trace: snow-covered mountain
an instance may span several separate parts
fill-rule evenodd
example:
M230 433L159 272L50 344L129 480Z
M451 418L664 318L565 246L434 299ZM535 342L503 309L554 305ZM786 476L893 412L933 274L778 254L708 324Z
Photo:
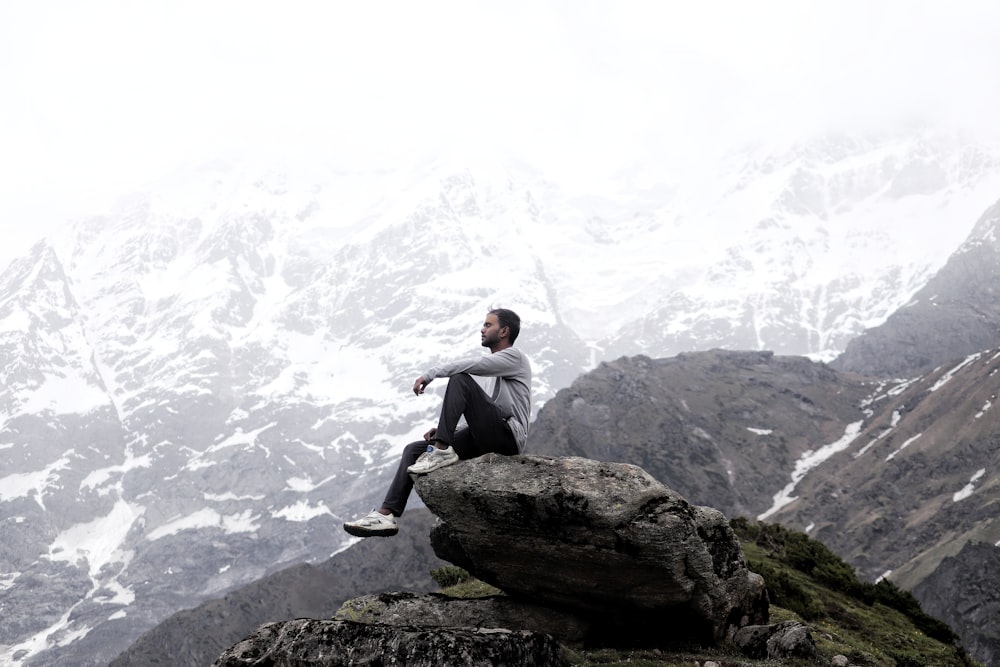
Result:
M300 164L291 169L222 162L190 170L125 198L104 216L77 221L15 262L0 277L0 341L4 362L0 399L0 605L0 662L12 664L105 664L145 630L170 614L294 562L319 560L351 544L339 523L377 503L403 443L416 439L433 422L442 385L420 399L408 392L414 377L440 359L478 352L478 325L490 305L513 307L525 323L519 344L533 358L536 409L594 362L622 354L660 356L717 346L832 357L867 326L877 324L909 299L965 239L977 217L1000 194L1000 159L969 143L927 135L883 140L838 138L780 151L746 153L708 175L641 183L630 173L601 193L580 194L520 165L438 163L407 172L345 173Z

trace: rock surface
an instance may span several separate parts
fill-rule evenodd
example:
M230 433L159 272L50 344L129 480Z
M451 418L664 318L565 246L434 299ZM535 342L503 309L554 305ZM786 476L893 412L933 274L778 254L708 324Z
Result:
M348 620L363 623L380 623L429 627L452 627L465 626L481 628L506 628L514 630L529 630L551 635L568 644L581 644L590 631L587 621L571 613L541 606L502 595L479 598L455 598L439 594L416 594L405 592L394 592L359 597L346 601L333 617L337 620Z
M327 667L344 667L360 665L405 665L409 667L487 667L495 665L515 665L527 667L560 667L567 664L557 643L550 637L537 633L499 629L441 628L430 630L420 627L354 623L350 621L300 619L264 625L249 637L227 650L214 662L213 667L243 667L269 665L288 667L302 667L313 665Z
M428 508L442 520L431 531L431 542L436 554L518 599L572 612L593 622L586 642L605 645L665 643L673 640L713 642L723 640L740 626L767 622L768 604L763 579L747 569L740 544L720 511L692 505L637 466L572 457L506 456L489 455L444 468L416 479L416 489Z
M748 657L759 659L778 660L790 658L812 658L817 654L817 648L808 627L796 621L788 621L771 625L758 625L743 627L736 631L732 642Z

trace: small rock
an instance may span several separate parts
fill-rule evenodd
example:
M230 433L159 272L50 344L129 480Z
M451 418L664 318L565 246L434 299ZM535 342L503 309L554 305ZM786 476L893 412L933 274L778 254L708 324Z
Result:
M736 631L732 641L747 657L761 659L808 658L815 656L816 646L808 627L796 621L786 621L779 624L747 626Z

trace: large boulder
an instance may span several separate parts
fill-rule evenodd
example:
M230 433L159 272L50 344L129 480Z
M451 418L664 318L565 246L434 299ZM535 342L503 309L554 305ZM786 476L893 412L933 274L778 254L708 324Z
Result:
M504 456L491 454L416 477L414 486L427 507L442 521L431 530L431 542L436 554L515 598L570 611L589 620L588 644L660 644L676 641L718 642L732 636L738 627L767 622L768 604L763 579L748 570L740 544L721 511L692 505L637 466L572 457Z

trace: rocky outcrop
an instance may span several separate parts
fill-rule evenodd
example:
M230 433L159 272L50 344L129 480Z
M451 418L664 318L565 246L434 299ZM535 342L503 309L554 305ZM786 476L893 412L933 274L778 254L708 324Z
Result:
M738 541L720 511L692 505L637 466L572 457L563 458L489 455L457 464L416 479L416 489L428 508L442 520L430 532L434 553L504 591L509 597L573 613L587 620L586 642L600 645L666 643L672 640L712 642L723 640L739 627L766 622L769 607L762 578L748 570Z
M964 647L979 660L988 665L1000 665L1000 635L996 634L1000 614L1000 547L980 542L967 542L958 554L944 558L935 570L912 591L927 612L945 621L959 632Z
M552 638L538 633L500 629L453 628L429 630L419 627L382 624L362 624L349 621L299 619L262 626L254 634L227 650L213 663L213 667L259 667L263 665L345 667L360 665L405 665L409 667L485 667L495 665L515 665L527 667L561 667L567 664L560 647Z
M477 598L456 598L438 594L417 594L406 592L393 592L359 597L345 602L333 617L337 620L348 620L365 623L403 624L431 628L466 627L500 627L516 629L528 629L557 637L560 641L572 644L582 644L587 636L592 633L587 620L569 611L558 610L502 595Z
M502 595L476 599L457 599L435 594L383 593L348 600L331 620L299 620L265 625L224 653L214 666L399 664L420 665L565 665L562 645L624 647L712 644L731 639L743 628L756 628L747 640L750 645L761 635L765 655L806 655L798 629L766 626L768 601L762 578L748 570L739 541L720 511L692 505L637 466L578 458L485 455L414 478L417 492L439 521L429 532L434 553L502 590Z

